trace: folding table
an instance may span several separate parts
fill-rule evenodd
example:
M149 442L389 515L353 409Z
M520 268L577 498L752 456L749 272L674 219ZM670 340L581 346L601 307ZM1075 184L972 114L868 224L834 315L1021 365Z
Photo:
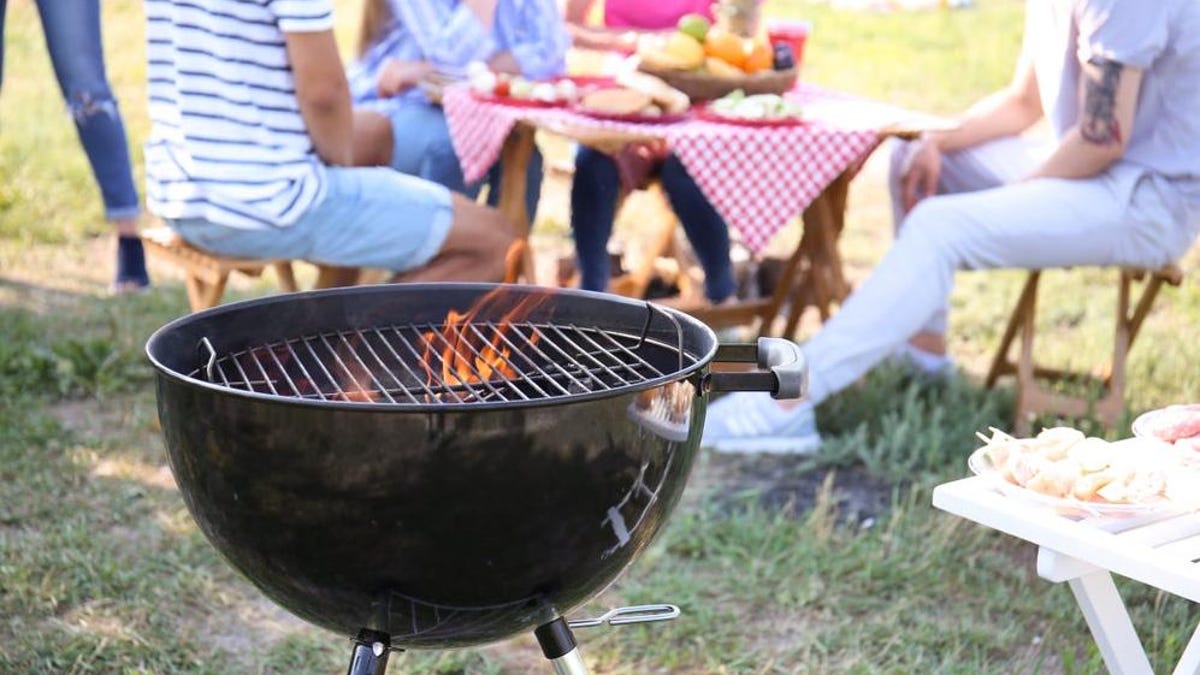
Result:
M1054 583L1068 582L1110 672L1120 675L1153 673L1148 659L1112 578L1113 572L1200 604L1200 517L1200 513L1074 518L1059 515L1045 508L999 493L988 478L973 477L942 484L933 491L933 506L1038 545L1037 570L1040 577ZM1200 629L1196 629L1174 671L1176 675L1200 673Z

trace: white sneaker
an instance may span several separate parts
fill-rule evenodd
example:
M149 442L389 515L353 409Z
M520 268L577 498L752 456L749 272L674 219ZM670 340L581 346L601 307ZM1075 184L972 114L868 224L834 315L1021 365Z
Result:
M790 409L785 409L767 394L759 392L737 392L725 396L708 406L701 445L723 453L761 453L807 455L815 453L821 445L821 439L817 430L813 406L807 400Z

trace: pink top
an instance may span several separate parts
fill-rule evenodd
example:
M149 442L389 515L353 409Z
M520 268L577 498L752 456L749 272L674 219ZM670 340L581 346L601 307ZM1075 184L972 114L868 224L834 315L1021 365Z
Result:
M626 28L644 30L657 30L674 28L680 17L690 13L698 13L712 20L713 16L712 10L713 0L604 0L604 26L611 28Z

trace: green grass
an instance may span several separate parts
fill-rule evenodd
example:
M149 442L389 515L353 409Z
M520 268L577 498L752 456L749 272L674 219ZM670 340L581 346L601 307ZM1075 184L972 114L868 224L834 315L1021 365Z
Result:
M169 270L155 269L156 291L136 298L106 298L111 252L96 190L50 73L32 3L20 0L9 6L5 81L0 103L0 672L323 673L343 671L348 649L343 638L303 624L272 605L225 564L197 530L171 481L158 431L151 374L140 349L150 331L187 310L181 283ZM928 503L932 486L963 474L974 431L1011 420L1011 393L983 390L977 383L1023 277L1013 273L960 274L952 303L952 352L965 369L959 380L938 385L887 367L822 406L818 416L827 444L816 458L745 463L702 456L684 502L661 539L624 579L581 613L620 603L671 601L683 606L684 617L667 625L579 632L595 672L1093 673L1103 667L1069 591L1036 578L1031 547L936 511ZM770 10L814 20L803 76L808 80L921 109L950 113L1006 81L1020 36L1022 2L980 0L974 9L949 13L867 14L834 11L826 4L774 1ZM1127 403L1131 413L1175 401L1200 399L1200 346L1190 337L1200 321L1200 287L1193 280L1161 296L1131 355ZM1108 354L1115 289L1110 272L1048 272L1043 281L1038 352L1053 364L1090 367ZM141 8L131 0L103 2L109 67L135 149L146 136ZM838 517L839 490L831 480L813 508L763 507L758 490L822 470L867 475L891 489L891 509L866 521ZM875 163L855 182L843 252L854 274L866 273L887 247L891 235L883 184ZM1157 670L1167 670L1183 649L1193 619L1188 604L1135 584L1121 585ZM522 673L541 666L535 645L526 637L487 649L396 655L391 672ZM269 282L242 279L232 285L231 299L265 293ZM340 2L340 36L350 38L357 2ZM563 215L551 212L538 228L552 232ZM546 202L561 201L562 184L549 183ZM1183 267L1196 277L1195 250ZM1069 421L1094 431L1092 420Z
M776 1L767 4L768 12L778 15L811 20L813 28L804 50L802 78L816 83L866 95L921 110L945 114L955 113L978 97L1007 83L1011 76L1022 33L1023 3L1010 0L989 0L963 12L869 13L838 11L826 3Z

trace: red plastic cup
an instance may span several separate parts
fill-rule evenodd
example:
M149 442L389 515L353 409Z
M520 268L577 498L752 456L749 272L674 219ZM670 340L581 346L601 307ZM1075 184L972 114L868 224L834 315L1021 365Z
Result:
M772 46L782 43L790 46L794 56L796 67L800 66L802 62L805 43L811 31L811 22L804 20L772 18L767 21L767 33L768 39Z

